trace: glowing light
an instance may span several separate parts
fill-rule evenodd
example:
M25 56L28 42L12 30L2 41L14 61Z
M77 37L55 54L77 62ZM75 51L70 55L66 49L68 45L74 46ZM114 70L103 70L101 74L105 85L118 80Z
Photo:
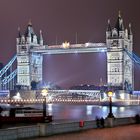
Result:
M47 96L48 92L48 90L47 89L43 89L41 92L42 97L43 96Z
M51 101L52 100L52 96L49 96L48 99L48 101Z
M120 98L124 100L125 98L124 92L123 94L120 94Z
M22 99L19 92L17 92L17 93L14 97L13 95L13 99Z
M123 112L125 109L125 107L121 107L119 108L120 112Z
M52 104L48 104L48 110L52 115Z
M101 52L105 52L105 50L103 49L101 49Z
M109 97L112 97L113 96L113 92L111 91L110 91L107 93Z
M63 48L66 48L64 49L69 48L70 44L69 42L65 41L66 42L62 43Z
M92 115L92 106L88 105L86 108L86 111L87 115Z

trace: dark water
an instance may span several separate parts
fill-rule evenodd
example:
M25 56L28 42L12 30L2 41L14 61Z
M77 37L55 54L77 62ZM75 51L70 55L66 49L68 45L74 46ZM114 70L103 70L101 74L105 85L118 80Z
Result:
M47 112L52 115L53 115L54 120L81 120L79 119L88 120L95 119L96 117L97 116L106 118L109 112L109 108L107 106L103 106L87 105L77 105L59 104L48 104L47 107ZM117 107L113 106L112 109L113 113L115 117L124 117L135 116L135 114L140 113L140 106L133 106Z

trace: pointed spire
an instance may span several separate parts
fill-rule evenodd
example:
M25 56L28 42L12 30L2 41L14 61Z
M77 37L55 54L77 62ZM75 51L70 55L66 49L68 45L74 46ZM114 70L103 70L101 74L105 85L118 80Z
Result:
M28 23L29 26L32 26L31 18Z
M125 37L128 38L128 29L125 29Z
M107 31L111 31L111 29L110 20L108 18L108 22Z
M121 11L119 9L118 16L119 17L121 18Z
M31 20L29 20L26 31L25 32L25 37L29 37L34 35L35 34L32 26Z
M118 16L117 21L115 27L119 33L119 31L124 31L124 29L123 20L121 16L121 14L120 10Z
M37 37L38 36L34 34L33 37L33 43L36 44L38 43Z
M129 25L128 35L132 35L131 24L130 22Z
M43 45L43 41L42 30L40 30L40 42L39 40L40 45Z
M40 39L43 39L42 34L42 30L40 30Z
M124 28L123 19L120 20L120 25L121 31L124 31Z
M25 36L23 34L21 38L21 43L24 44L25 42Z
M21 42L21 38L20 27L18 27L18 35L16 39L16 42L18 46Z
M18 38L21 38L20 27L18 27Z
M18 27L18 31L20 31L20 27Z

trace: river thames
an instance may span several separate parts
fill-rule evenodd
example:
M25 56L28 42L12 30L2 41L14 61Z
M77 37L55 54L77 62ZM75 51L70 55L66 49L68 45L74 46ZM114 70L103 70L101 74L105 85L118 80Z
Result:
M101 117L102 117L106 118L109 112L109 108L108 106L104 106L88 105L84 105L60 104L48 104L47 107L47 114L52 115L54 120L54 121L63 120L69 121L80 120L92 120L96 118L96 116ZM117 118L122 117L126 117L135 116L135 115L140 113L140 106L138 105L136 106L123 106L119 107L115 106L112 107L112 111L115 117Z

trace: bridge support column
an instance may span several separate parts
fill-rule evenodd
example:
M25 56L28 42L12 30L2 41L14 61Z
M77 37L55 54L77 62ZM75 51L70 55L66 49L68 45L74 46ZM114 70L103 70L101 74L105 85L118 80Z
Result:
M39 136L46 136L46 125L44 124L39 124Z
M107 123L107 127L113 127L114 125L114 118L109 118L109 116L106 120L108 121L106 121Z

